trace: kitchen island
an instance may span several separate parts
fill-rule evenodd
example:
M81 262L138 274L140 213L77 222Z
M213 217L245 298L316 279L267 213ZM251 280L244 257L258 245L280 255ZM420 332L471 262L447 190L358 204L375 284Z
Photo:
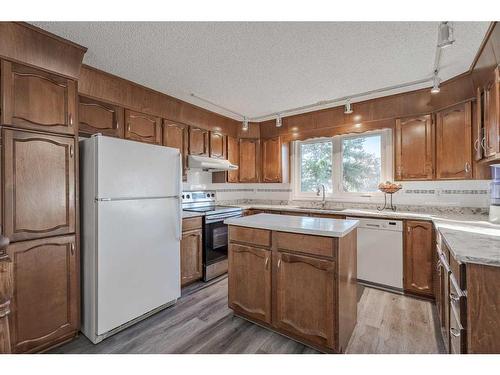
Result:
M250 216L226 219L225 223L229 225L229 236L228 297L229 307L239 316L324 352L331 353L343 353L348 343L357 320L356 252L356 228L359 221L269 214L258 214Z

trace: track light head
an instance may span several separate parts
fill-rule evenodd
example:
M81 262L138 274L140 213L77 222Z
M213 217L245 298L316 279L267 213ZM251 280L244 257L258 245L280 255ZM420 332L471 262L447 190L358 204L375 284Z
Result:
M276 118L276 127L279 128L282 126L282 119L280 114L278 114Z
M345 104L344 114L352 114L353 112L352 107L350 102L350 98L349 100L348 98Z
M242 125L242 129L243 131L247 131L249 129L249 125L248 118L245 116L243 119Z
M436 94L440 92L440 86L439 88L440 80L438 76L438 72L436 71L434 72L433 83L433 87L431 88L431 92L432 94Z
M453 29L452 25L448 22L441 22L439 26L438 37L438 42L437 46L440 48L445 48L452 45L455 41L453 37Z

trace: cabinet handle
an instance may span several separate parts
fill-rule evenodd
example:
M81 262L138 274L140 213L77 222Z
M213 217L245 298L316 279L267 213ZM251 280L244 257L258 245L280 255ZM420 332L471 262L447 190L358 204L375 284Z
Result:
M474 142L474 143L473 147L475 151L478 151L479 143L479 138L477 138Z
M469 173L470 169L470 163L468 162L465 163L464 171L467 173Z
M130 132L131 128L130 123L128 123L127 126L127 131Z
M278 260L277 268L279 269L281 264L281 259Z
M486 151L486 136L483 136L483 137L480 144L484 151Z
M451 329L450 327L450 334L455 337L460 337L460 331L457 329L452 327Z
M72 114L69 114L69 123L71 127L73 125L73 121Z
M74 254L74 243L71 243L70 246L70 250L72 257Z
M454 302L458 302L460 299L460 297L459 297L455 294L454 293L450 293L450 299Z
M440 271L439 270L442 266L441 260L438 260L436 264L436 271Z
M72 158L74 154L73 149L73 145L70 145L69 153L71 158Z
M266 257L265 264L265 269L268 270L269 258L270 257Z

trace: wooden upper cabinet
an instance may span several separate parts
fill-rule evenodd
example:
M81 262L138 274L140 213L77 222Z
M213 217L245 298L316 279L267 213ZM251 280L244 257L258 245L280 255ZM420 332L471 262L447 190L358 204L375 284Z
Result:
M404 237L404 288L407 292L429 296L433 296L433 246L432 223L421 221L406 221L406 231Z
M492 79L486 86L484 92L484 138L483 143L485 156L488 157L494 156L500 152L500 99L499 84L500 86L499 68L497 67L494 72Z
M205 156L209 157L209 131L205 129L198 128L190 126L189 129L189 155Z
M436 113L436 179L465 179L472 178L472 153L471 149L472 139L471 110L471 102L466 102Z
M214 158L225 159L226 157L226 136L221 133L214 131L210 131L210 157Z
M188 128L186 125L166 120L163 120L163 145L169 147L177 148L181 151L183 158L183 178L186 178L187 163L188 145Z
M124 109L120 107L98 101L85 97L79 96L79 133L88 134L93 134L100 133L104 135L122 138L124 137Z
M262 157L262 182L267 182L282 183L282 166L281 141L280 137L273 137L275 138L265 139L261 141Z
M240 139L239 144L239 181L243 183L259 182L259 175L258 171L259 161L259 139Z
M287 253L278 252L276 268L276 308L273 323L279 328L296 335L305 338L311 343L331 348L335 348L336 297L335 272L335 262Z
M202 230L199 229L183 232L180 248L181 248L181 285L183 286L202 278L203 271L202 268Z
M125 120L126 124L125 133L125 138L138 141L155 144L161 144L161 118L130 110L125 110Z
M71 138L4 129L3 134L4 160L4 234L10 238L11 242L65 234L75 232L75 140Z
M2 100L1 123L17 127L66 134L74 134L76 127L76 84L72 80L32 68L1 60L1 93Z
M434 140L433 127L431 115L426 115L415 117L396 119L395 137L395 180L431 180L433 177L434 155Z
M227 158L230 163L234 165L239 165L239 143L237 138L229 136L227 136ZM239 170L232 171L227 171L227 182L231 183L235 183L239 182Z
M228 296L229 306L234 310L242 313L251 318L259 320L268 324L271 324L271 251L259 248L231 243L229 252L228 269L229 275Z
M11 326L11 345L14 353L39 351L70 335L74 335L79 328L79 300L78 275L79 265L75 240L75 236L64 236L13 243L8 248L8 253L13 263L15 271L13 275L14 294L12 300Z

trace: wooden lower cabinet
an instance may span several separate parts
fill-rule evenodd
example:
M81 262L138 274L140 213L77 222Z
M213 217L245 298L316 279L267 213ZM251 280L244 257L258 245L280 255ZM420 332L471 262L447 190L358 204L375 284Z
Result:
M11 301L10 328L10 333L12 352L17 353L35 352L43 350L68 339L76 335L79 329L79 258L74 235L13 243L9 246L7 252L13 263L13 281L14 293Z
M202 239L203 233L201 229L196 229L183 232L182 234L181 247L181 286L184 286L202 278L203 271L202 268Z
M404 242L403 277L403 285L405 292L429 297L433 297L434 293L433 288L433 260L434 256L433 245L433 228L431 222L407 220L405 224Z
M228 270L229 286L228 305L236 314L322 351L330 353L340 353L344 352L357 320L356 273L356 229L342 238L336 238L306 235L235 226L229 226L229 265ZM304 244L329 246L329 251L320 252L312 251Z
M279 252L276 257L277 261L276 268L276 305L274 322L277 327L287 332L300 337L314 344L331 348L335 348L335 323L336 319L335 298L335 261L320 259L311 257Z
M271 251L265 249L237 244L230 244L228 271L230 273L228 289L229 306L234 310L254 319L270 324L271 322Z

